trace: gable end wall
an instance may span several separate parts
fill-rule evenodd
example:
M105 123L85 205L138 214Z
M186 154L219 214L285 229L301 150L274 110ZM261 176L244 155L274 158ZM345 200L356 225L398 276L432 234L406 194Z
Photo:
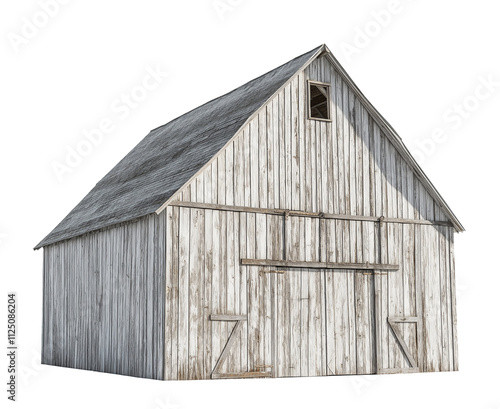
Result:
M195 207L185 203L167 207L167 315L173 318L166 327L165 379L205 379L209 377L235 324L209 321L209 314L243 315L247 318L222 370L227 373L254 371L259 365L273 366L275 376L308 376L375 372L377 368L409 370L409 366L387 324L387 317L418 317L418 324L398 324L410 351L418 362L419 371L445 371L458 369L453 248L454 227L446 226L352 221L266 214L238 210ZM301 73L261 110L258 114L194 180L174 197L175 201L350 215L448 222L447 218L356 97L325 57L320 57ZM302 274L263 274L265 268L242 265L241 258L342 263L374 263L397 264L399 269L381 278L384 303L379 307L383 326L378 362L373 360L374 342L362 332L374 325L363 295L353 300L351 291L371 291L370 279L358 273L302 270ZM333 112L332 122L307 120L306 99L308 79L330 83ZM331 290L347 310L331 313L318 295ZM351 316L362 306L365 319L362 326L354 325L344 317ZM321 328L335 328L327 337ZM284 327L276 322L289 322Z

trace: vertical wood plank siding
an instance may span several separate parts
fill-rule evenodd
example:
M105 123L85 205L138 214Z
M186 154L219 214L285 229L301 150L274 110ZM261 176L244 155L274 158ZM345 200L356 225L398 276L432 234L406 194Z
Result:
M376 373L379 368L408 370L410 365L387 322L388 317L419 317L418 322L394 323L422 372L456 370L456 317L453 262L453 228L432 226L336 220L174 207L168 207L167 309L165 379L192 379L209 378L234 326L231 322L208 322L208 314L246 315L247 319L221 372L229 373L249 372L265 366L279 377ZM446 217L349 87L326 59L321 56L299 74L268 104L198 176L173 199L203 203L380 217L447 221ZM337 262L398 264L401 270L376 277L352 271L290 269L284 274L269 273L270 267L240 266L239 258L258 258ZM307 120L307 80L330 83L331 122ZM380 323L380 345L376 345L375 321ZM380 304L375 317L375 290Z
M47 364L149 378L163 379L163 367L165 343L165 227L165 211L161 216L154 215L143 218L136 222L79 237L52 245L44 247L44 293L42 362Z

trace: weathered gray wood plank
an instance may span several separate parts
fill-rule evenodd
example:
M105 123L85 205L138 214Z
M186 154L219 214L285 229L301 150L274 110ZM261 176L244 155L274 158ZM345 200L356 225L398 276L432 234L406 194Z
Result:
M452 325L453 347L453 371L459 371L458 351L457 322L457 312L456 289L456 274L455 269L454 240L454 236L452 231L450 237L449 247L450 257L450 276L451 296L452 318Z
M190 304L189 294L190 284L190 268L189 264L190 258L190 239L191 211L187 208L181 208L179 212L179 300L178 353L178 380L189 380L189 344L190 338L189 334Z

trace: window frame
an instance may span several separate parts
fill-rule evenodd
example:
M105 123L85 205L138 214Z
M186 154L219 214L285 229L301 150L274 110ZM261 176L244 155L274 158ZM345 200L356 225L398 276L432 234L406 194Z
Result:
M311 80L307 80L307 94L308 116L308 120L314 120L328 122L332 122L331 113L331 84L319 81ZM320 118L312 116L311 107L311 85L318 85L322 86L327 87L328 92L327 103L327 112L328 118Z

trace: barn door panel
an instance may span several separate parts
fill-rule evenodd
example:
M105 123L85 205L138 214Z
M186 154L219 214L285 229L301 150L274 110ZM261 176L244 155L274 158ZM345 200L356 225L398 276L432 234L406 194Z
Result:
M419 329L418 326L419 321L417 316L391 316L390 311L395 308L393 299L390 297L389 278L386 272L375 272L374 276L375 302L375 320L377 359L377 373L394 373L419 372L418 364L417 337ZM399 304L395 307L399 308Z
M408 327L411 325L417 326L418 318L416 317L389 317L386 321L386 326L388 329L388 337L387 339L389 346L388 350L389 354L398 355L401 363L396 366L393 363L392 365L379 367L377 373L383 374L400 373L406 373L419 372L417 352L414 347L413 349L403 335L404 327ZM385 345L385 339L381 340Z
M326 375L326 369L324 319L324 271L316 269L293 269L282 269L275 274L275 296L276 312L274 316L276 332L274 349L275 353L275 376L280 377L309 376Z
M243 315L211 315L209 320L216 322L224 322L233 323L231 330L222 350L210 375L211 379L262 377L267 377L272 376L270 372L263 370L264 367L258 367L253 371L244 371L246 370L232 371L224 370L224 367L231 353L234 353L235 345L237 345L241 338L241 335L244 329L244 324L247 320L247 316Z
M375 303L373 275L362 271L344 270L325 271L326 325L326 333L327 345L326 350L327 370L329 375L365 374L372 374L376 372L376 342L374 316Z
M262 372L269 374L273 374L273 359L274 337L273 317L274 313L273 295L273 274L268 273L269 268L265 267L248 267L247 293L248 313L248 370L255 373Z
M390 327L392 335L393 335L397 342L397 344L409 368L415 371L418 371L417 359L416 355L417 351L411 350L408 342L403 335L404 327L410 326L416 326L418 319L417 317L389 317L387 321ZM405 369L402 364L400 369Z

